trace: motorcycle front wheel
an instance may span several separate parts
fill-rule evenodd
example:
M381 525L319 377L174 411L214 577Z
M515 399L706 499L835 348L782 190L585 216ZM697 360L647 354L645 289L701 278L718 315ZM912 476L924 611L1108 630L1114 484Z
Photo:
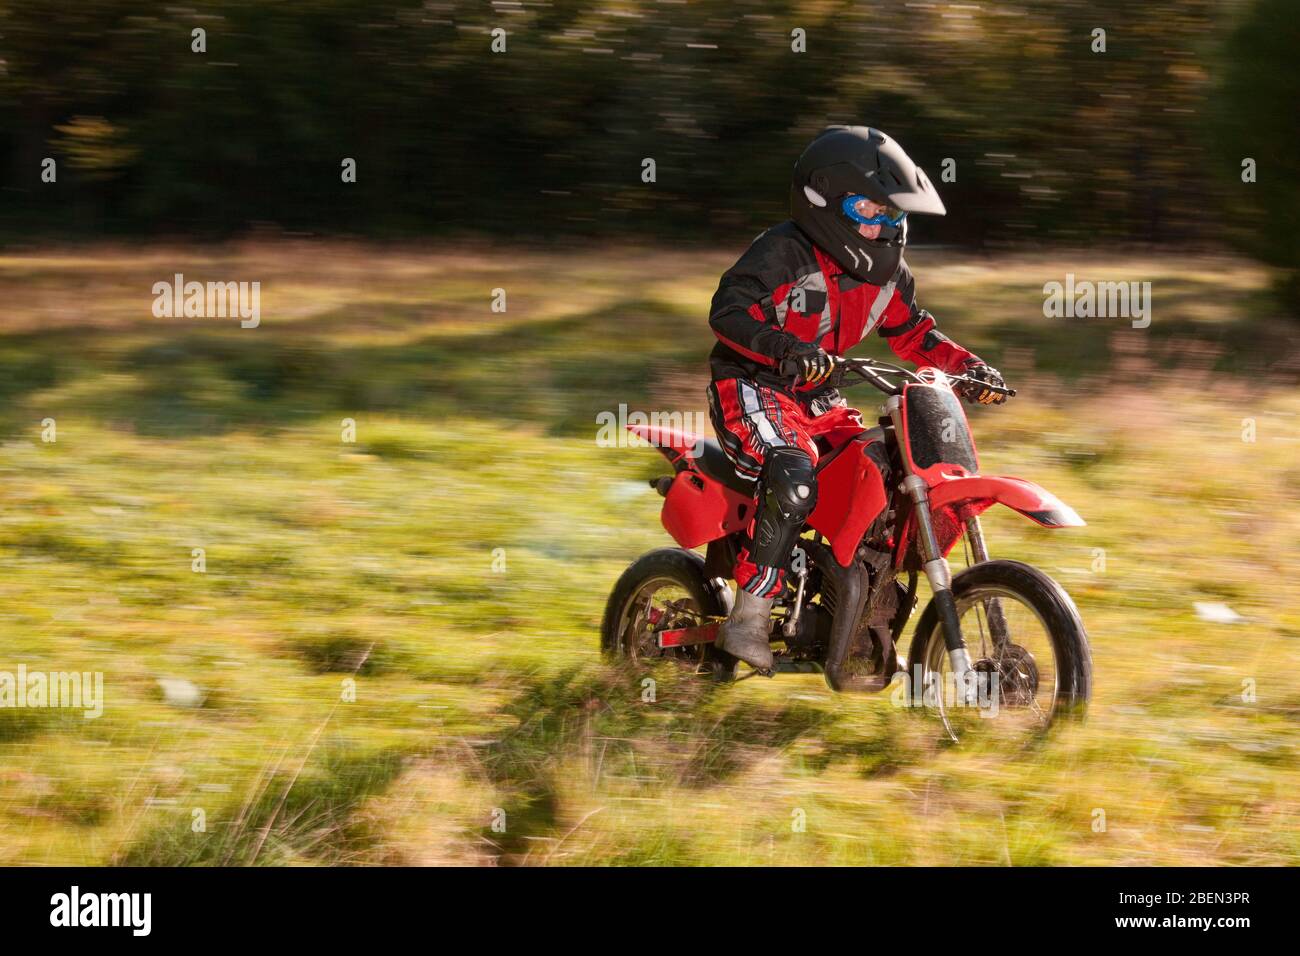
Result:
M973 683L960 681L954 676L936 603L931 601L917 624L909 654L906 695L910 705L938 715L952 739L992 736L1020 739L1039 735L1058 718L1083 716L1092 692L1091 648L1076 606L1062 587L1044 573L1022 562L995 559L972 566L953 576L952 589L974 674Z

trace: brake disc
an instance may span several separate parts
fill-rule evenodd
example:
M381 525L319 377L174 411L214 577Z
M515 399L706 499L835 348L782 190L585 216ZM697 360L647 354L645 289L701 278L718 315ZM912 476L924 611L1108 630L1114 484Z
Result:
M1039 685L1039 672L1034 657L1025 647L1012 643L1007 643L998 658L981 658L972 665L976 672L987 674L996 674L1002 706L1017 707L1030 705L1036 697Z

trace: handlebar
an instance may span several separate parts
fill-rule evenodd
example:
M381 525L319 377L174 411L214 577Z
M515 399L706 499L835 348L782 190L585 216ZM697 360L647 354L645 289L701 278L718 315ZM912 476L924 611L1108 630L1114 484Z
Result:
M897 377L919 383L925 383L926 379L916 372L888 363L868 358L850 358L839 356L831 356L835 368L826 383L836 387L854 384L845 379L851 375L889 395L899 394L902 390L902 384L891 381L889 377ZM969 376L944 373L945 380L953 384L970 383L993 392L1011 397L1018 393L1015 389L991 384ZM787 375L787 365L783 361L780 374Z

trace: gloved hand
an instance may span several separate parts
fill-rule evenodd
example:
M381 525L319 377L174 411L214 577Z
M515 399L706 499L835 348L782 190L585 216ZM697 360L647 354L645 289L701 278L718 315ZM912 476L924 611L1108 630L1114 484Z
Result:
M981 382L1005 388L1005 383L1000 373L994 368L979 360L969 361L963 371L964 375L977 381L959 383L958 393L969 402L983 404L1001 404L1006 401L1007 395L982 387Z
M788 348L781 364L782 374L794 374L800 382L811 386L819 385L826 382L836 367L830 355L815 344L799 341Z

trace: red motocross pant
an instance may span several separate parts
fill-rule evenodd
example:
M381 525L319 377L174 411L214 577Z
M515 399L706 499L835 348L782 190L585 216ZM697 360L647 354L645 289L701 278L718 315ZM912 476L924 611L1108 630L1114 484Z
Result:
M834 448L864 429L858 410L849 407L837 394L818 409L780 391L743 379L723 379L711 383L708 390L711 421L719 442L741 476L758 482L768 452L775 447L795 447L806 453L815 465L820 457L816 438L824 436ZM741 548L733 574L739 586L760 597L772 597L779 594L784 582L785 568L760 566L751 561L749 549ZM751 540L755 529L751 524Z

